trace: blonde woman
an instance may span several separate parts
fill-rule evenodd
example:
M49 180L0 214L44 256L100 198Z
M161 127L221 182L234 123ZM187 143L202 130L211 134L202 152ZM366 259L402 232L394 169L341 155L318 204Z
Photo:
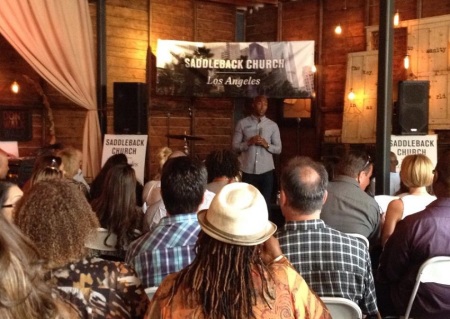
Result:
M431 185L433 181L433 165L431 161L427 156L420 154L416 155L409 155L404 158L401 166L400 177L403 184L408 188L408 192L400 195L400 198L394 200L389 203L386 213L385 221L383 226L381 238L383 246L394 231L396 224L405 217L423 210L429 204L437 198L427 192L427 187Z

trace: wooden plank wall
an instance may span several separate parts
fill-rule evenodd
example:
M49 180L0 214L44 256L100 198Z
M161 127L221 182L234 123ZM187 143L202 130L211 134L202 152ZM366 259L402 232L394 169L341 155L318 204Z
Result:
M179 98L168 98L152 95L150 99L149 116L150 161L149 165L150 177L157 173L158 167L156 160L156 154L159 148L167 145L174 149L182 150L185 142L175 139L167 139L166 134L188 134L200 137L204 140L190 142L189 147L192 154L203 160L209 152L215 149L230 148L233 125L233 101L229 99ZM214 42L229 42L234 41L235 33L235 18L234 7L220 4L201 1L183 0L166 1L162 0L153 0L151 4L150 18L151 24L150 41L153 55L156 51L157 39Z
M346 54L365 50L365 27L378 24L379 0L362 0L346 1L345 11L342 1L329 0L317 1L301 0L282 3L281 8L269 5L250 14L246 13L246 41L315 40L319 74L317 76L317 99L314 104L315 114L310 123L300 122L301 147L299 153L296 144L296 140L291 137L298 132L297 124L282 119L280 106L270 109L268 116L279 121L284 147L283 155L286 159L298 153L318 158L323 151L322 136L325 130L341 129L343 104L345 95ZM106 0L107 39L107 95L108 133L113 133L113 82L147 82L147 78L154 81L151 65L152 57L146 58L149 44L154 54L157 38L196 41L235 41L235 6L196 0ZM152 95L148 104L149 124L149 149L146 179L157 173L157 166L153 158L158 148L168 144L165 134L181 134L185 132L197 135L205 139L194 143L192 151L202 159L214 148L229 147L234 123L234 100L163 98ZM29 155L46 143L45 134L40 134L45 124L41 115L42 101L40 96L31 89L27 90L23 87L24 94L13 96L7 92L10 82L25 74L38 81L48 96L55 115L57 141L63 143L81 147L85 111L64 98L41 80L0 35L0 105L30 105L33 109L34 136L30 143L20 143L21 155ZM441 15L450 13L450 0L402 0L395 4L402 19L411 19ZM344 31L339 38L332 32L337 22L342 24ZM93 1L90 6L95 31L96 5ZM180 149L183 145L182 141L170 140L170 146ZM320 15L324 18L320 29Z

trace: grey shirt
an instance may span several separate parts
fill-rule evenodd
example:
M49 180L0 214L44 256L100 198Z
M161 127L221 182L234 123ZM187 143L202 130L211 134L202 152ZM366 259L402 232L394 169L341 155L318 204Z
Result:
M380 235L380 210L376 200L362 190L357 182L354 178L347 176L339 175L333 181L329 183L328 189L328 196L321 212L321 218L327 225L344 233L357 233L366 237L370 240L377 240Z
M272 154L280 154L282 147L279 129L277 124L273 121L264 116L259 121L257 117L251 115L239 121L236 126L232 144L234 150L240 152L241 152L240 159L242 171L249 174L262 174L272 170L275 168ZM259 135L265 139L269 145L268 149L257 145L248 145L247 141L255 135Z

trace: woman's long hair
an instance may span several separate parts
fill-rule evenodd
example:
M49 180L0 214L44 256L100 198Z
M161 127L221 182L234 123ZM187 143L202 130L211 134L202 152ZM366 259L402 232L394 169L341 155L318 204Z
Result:
M58 308L54 300L51 295L51 288L44 283L43 278L43 264L35 247L15 226L11 224L1 215L0 216L0 295L0 318L5 319L28 318L43 318L47 319L54 318L58 318Z
M189 293L184 297L190 307L200 304L205 318L254 318L253 308L258 298L263 298L267 303L266 296L274 300L274 296L269 291L269 285L273 284L273 279L268 269L261 260L258 246L242 246L223 243L213 238L201 231L196 244L196 258L192 263L177 274L174 285L170 293L172 297L180 289ZM255 273L260 279L261 286L253 281Z
M127 164L120 164L111 168L106 176L103 189L99 197L91 201L92 210L96 213L102 227L108 229L108 236L114 233L117 237L116 249L125 250L130 241L135 240L135 234L134 230L142 227L142 213L137 209L136 202L136 179L135 172L131 165ZM105 239L105 243L108 237Z

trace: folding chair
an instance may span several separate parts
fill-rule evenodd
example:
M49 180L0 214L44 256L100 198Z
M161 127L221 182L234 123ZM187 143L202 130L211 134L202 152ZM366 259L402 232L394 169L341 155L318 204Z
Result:
M320 297L327 307L333 319L362 319L362 312L358 305L354 302L348 299L343 298L339 297Z
M450 256L438 256L436 257L430 258L423 263L419 269L414 287L409 300L407 308L405 314L405 319L409 319L410 312L420 284L421 282L428 283L426 282L438 283L446 285L450 285Z
M364 236L360 234L356 233L348 233L346 234L354 237L355 237L360 240L364 242L367 248L369 248L369 243L368 239Z

